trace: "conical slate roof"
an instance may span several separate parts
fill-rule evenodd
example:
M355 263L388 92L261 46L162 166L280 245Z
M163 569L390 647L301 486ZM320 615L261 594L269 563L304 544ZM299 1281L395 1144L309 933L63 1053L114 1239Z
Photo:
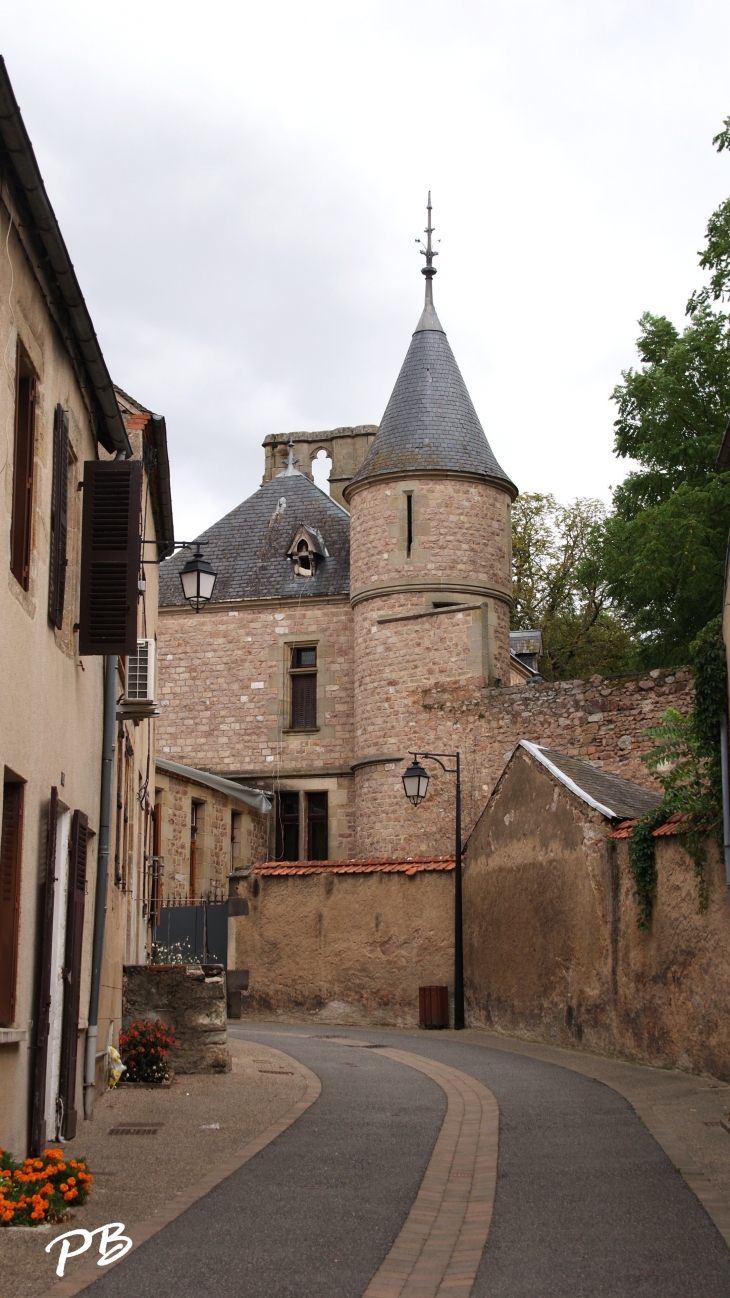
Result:
M443 471L481 475L500 484L514 497L517 489L497 462L487 440L445 333L434 310L431 294L427 292L426 305L412 340L377 434L363 463L344 491L347 498L352 485L378 476L404 472Z
M346 511L296 469L290 468L272 479L197 539L208 542L202 553L218 574L212 600L216 603L249 599L280 599L342 594L349 591L350 520ZM286 554L300 524L320 533L328 555L318 562L314 577L299 578ZM179 577L180 571L189 557L189 552L182 551L160 565L160 607L181 606L185 604Z

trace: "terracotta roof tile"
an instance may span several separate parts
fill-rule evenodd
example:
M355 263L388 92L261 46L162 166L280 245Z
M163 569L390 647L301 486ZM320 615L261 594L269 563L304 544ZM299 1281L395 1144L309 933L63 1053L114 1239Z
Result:
M420 872L443 871L452 871L455 867L455 860L453 856L431 856L423 857L408 857L370 858L352 860L343 860L280 862L272 861L255 865L253 872L258 875L273 876L299 876L323 873L352 874L375 873L402 873L412 876Z

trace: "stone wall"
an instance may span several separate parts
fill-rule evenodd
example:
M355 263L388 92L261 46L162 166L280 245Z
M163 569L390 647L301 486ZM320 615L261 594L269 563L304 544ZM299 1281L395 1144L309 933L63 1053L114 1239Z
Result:
M474 689L471 683L444 682L423 690L420 699L424 719L423 734L435 734L444 745L462 749L464 773L464 822L466 835L475 822L518 741L523 738L571 756L579 757L651 789L660 787L640 758L654 743L645 733L670 706L686 715L693 708L694 690L690 671L671 669L625 677L605 678L595 675L589 681L547 682L504 689ZM437 843L431 845L433 850L445 850Z
M161 834L164 865L162 891L164 900L184 898L190 896L190 832L191 804L194 799L198 804L198 820L196 874L196 896L227 895L227 879L233 865L231 843L231 812L239 813L238 825L237 864L252 864L267 860L269 853L270 816L259 812L210 787L158 769L156 775L155 801L161 805Z
M700 915L695 867L676 837L657 838L658 887L650 931L639 931L627 840L609 840L610 823L571 793L523 751L516 755L467 845L464 876L465 972L468 1023L562 1046L577 1046L650 1064L706 1072L730 1080L730 1033L726 1009L730 992L730 912L723 868L714 838L707 842L709 909Z
M158 634L159 688L162 715L157 723L158 753L173 760L229 776L270 777L278 772L349 769L352 732L352 613L346 597L330 600L271 601L267 604L213 611L192 617L187 609L161 609ZM317 731L313 733L290 732L289 656L293 643L316 644L318 651Z
M180 965L167 967L141 966L126 966L123 975L123 1031L135 1020L159 1020L174 1032L181 1045L170 1049L169 1066L177 1073L205 1073L230 1071L230 1057L227 1049L226 998L225 977L223 972L207 975L199 968Z
M232 881L232 897L240 898L229 921L229 967L248 972L248 990L241 992L242 1014L285 1015L310 1022L313 1016L332 1022L413 1025L418 1023L418 985L453 985L453 871L436 870L413 873L340 874L324 870L313 875L253 875Z

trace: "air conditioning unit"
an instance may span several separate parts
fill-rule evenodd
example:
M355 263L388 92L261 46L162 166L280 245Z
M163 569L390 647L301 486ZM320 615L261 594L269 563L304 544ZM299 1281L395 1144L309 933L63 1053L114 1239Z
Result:
M125 698L130 701L141 701L150 702L154 700L156 683L155 674L155 654L156 648L155 641L151 639L142 639L137 641L137 648L136 653L128 655L126 661L126 679Z
M126 656L126 673L124 698L117 707L117 719L122 720L130 720L137 721L161 715L155 699L156 683L156 647L154 639L139 639L135 653Z

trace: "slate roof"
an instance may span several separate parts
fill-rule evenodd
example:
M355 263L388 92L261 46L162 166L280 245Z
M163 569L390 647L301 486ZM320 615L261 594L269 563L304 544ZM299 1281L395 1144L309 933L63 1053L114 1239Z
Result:
M277 475L197 539L209 541L202 552L218 574L213 596L214 603L252 599L279 599L347 594L349 590L350 519L346 511L302 474L295 470ZM295 576L292 562L286 556L297 528L302 524L321 533L329 555L318 562L315 576L306 578ZM189 551L181 551L160 566L160 607L181 606L185 603L178 574L191 555Z
M658 806L661 801L660 795L612 773L593 766L579 759L521 740L520 745L556 775L563 784L610 819L624 819L637 817Z
M431 322L424 326L422 320L414 335L376 436L363 463L350 483L355 483L385 474L434 470L479 474L503 484L514 498L518 491L498 463L488 443L445 333ZM347 499L350 487L344 488Z
M455 858L451 856L437 856L433 857L410 857L370 858L358 860L342 860L282 862L275 861L254 865L253 874L268 876L281 876L310 875L320 873L353 874L372 873L404 873L410 876L423 872L440 871L450 871L455 869Z

